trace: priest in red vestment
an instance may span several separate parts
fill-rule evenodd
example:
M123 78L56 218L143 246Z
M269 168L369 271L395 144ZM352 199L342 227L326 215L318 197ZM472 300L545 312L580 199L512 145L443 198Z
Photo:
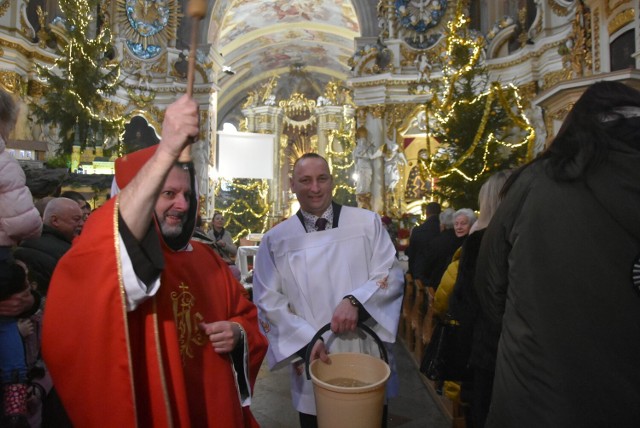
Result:
M212 249L192 240L197 211L195 176L192 163L177 163L180 152L198 132L197 104L185 95L167 108L163 125L161 142L156 146L127 155L116 162L116 186L123 190L91 216L78 240L59 263L52 279L44 318L43 347L44 358L67 413L75 427L243 427L258 426L249 409L252 388L267 348L267 340L259 331L255 308L244 289L233 277L228 267Z

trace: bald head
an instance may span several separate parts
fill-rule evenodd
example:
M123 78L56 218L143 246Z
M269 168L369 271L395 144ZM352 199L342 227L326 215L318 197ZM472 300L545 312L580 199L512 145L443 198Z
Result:
M82 212L76 201L66 198L53 198L46 206L43 217L43 221L44 225L51 227L59 232L70 241L79 234L84 223Z

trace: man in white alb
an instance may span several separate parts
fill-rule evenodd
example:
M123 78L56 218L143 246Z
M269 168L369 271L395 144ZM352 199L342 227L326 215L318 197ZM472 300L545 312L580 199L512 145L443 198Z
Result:
M317 358L328 360L324 342L320 339L314 344L309 344L314 335L327 323L331 323L331 330L335 335L328 337L327 347L331 352L346 351L374 353L377 347L373 340L358 335L357 326L358 321L366 322L384 342L395 342L403 291L403 273L395 258L395 249L377 214L367 210L339 205L332 201L333 181L326 159L316 154L308 152L295 162L291 179L291 189L296 194L301 207L298 212L266 233L260 245L254 268L254 302L258 307L261 326L269 341L268 362L271 369L276 369L287 364L291 365L293 403L300 416L301 427L315 427L316 413L312 383L306 379L303 357L308 345L312 346L311 361Z

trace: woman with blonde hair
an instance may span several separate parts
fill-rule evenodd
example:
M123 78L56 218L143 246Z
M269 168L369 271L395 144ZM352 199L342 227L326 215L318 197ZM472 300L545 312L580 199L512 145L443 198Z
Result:
M447 313L457 326L454 342L450 343L447 353L448 359L444 389L449 398L463 402L467 426L482 427L488 410L495 362L495 351L490 351L496 346L500 331L493 328L493 324L484 322L481 318L480 308L474 289L474 280L476 261L484 232L500 203L500 193L511 172L507 170L494 173L481 187L478 197L480 212L478 219L471 228L471 232L454 257L445 274L435 296L434 307L442 314ZM470 363L472 344L475 340L484 342L475 367Z

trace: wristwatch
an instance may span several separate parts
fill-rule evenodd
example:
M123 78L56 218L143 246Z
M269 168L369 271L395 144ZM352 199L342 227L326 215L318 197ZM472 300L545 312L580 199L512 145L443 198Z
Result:
M344 299L348 299L351 305L355 307L360 307L360 302L352 295L348 295L344 297Z

